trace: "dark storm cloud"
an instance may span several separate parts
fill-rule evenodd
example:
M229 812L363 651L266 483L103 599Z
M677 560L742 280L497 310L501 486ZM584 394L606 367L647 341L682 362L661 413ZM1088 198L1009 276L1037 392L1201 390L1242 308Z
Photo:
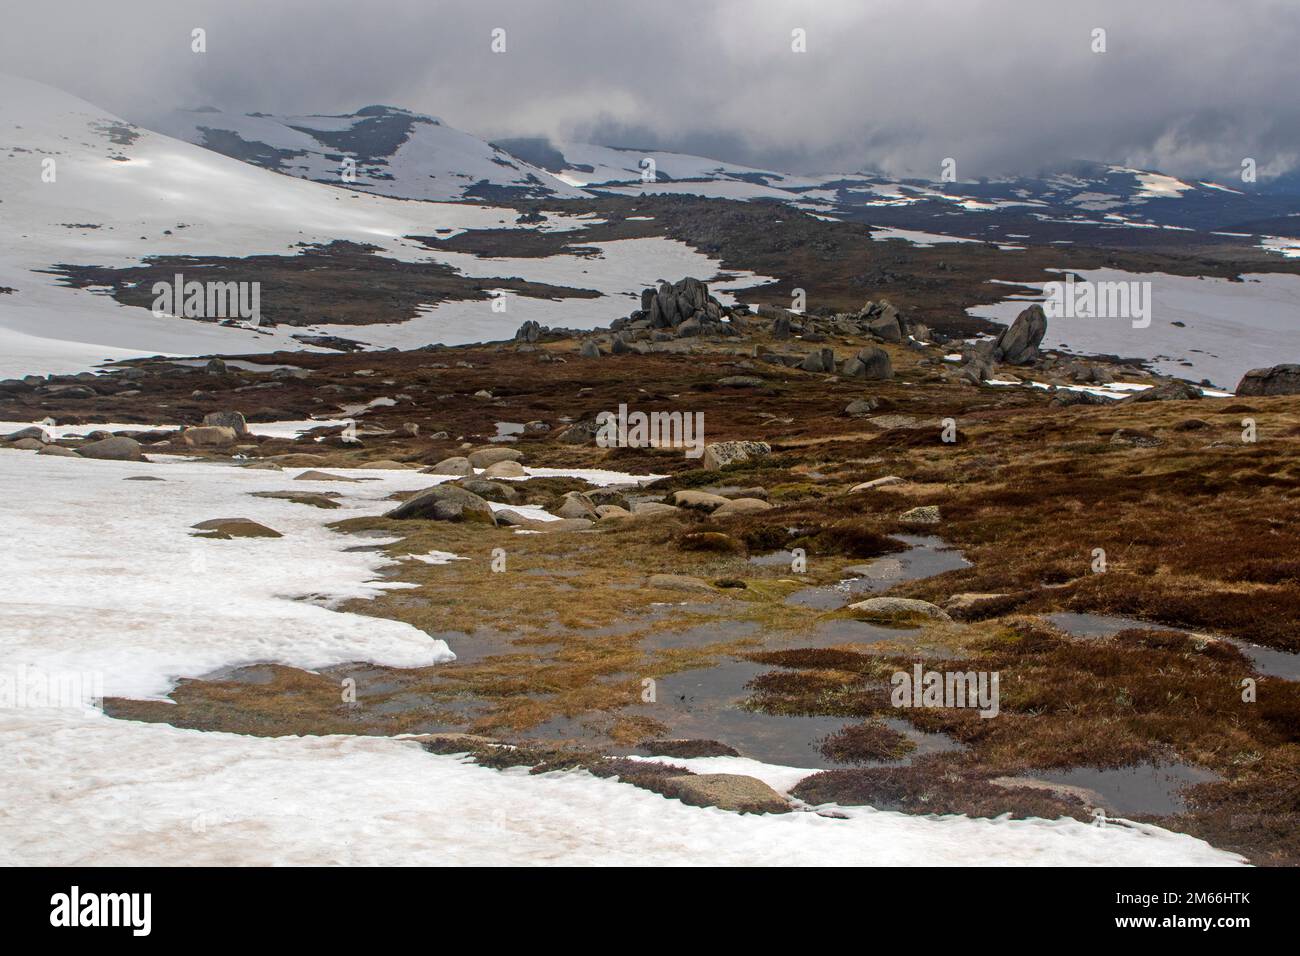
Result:
M0 48L4 68L59 86L141 123L174 106L209 104L240 111L343 112L376 102L432 113L486 138L535 135L674 149L798 171L837 171L869 167L933 177L944 157L955 157L961 178L1042 169L1079 157L1157 167L1179 174L1233 176L1245 156L1256 158L1262 173L1280 172L1300 164L1300 4L1288 0L1137 0L1072 3L1033 0L817 0L803 3L732 0L433 2L426 0L264 0L92 2L8 5ZM190 30L206 28L208 53L190 52ZM506 53L491 52L491 30L505 29ZM806 30L807 53L791 51L794 29ZM1106 29L1107 53L1092 52L1095 28Z

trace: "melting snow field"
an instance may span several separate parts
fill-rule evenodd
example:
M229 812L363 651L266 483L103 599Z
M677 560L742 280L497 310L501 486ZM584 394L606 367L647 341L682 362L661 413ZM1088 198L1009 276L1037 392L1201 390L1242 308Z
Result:
M529 281L598 291L600 297L552 299L518 295L502 289L497 300L452 300L422 309L422 314L407 322L350 326L333 325L322 330L382 348L415 348L431 343L458 345L511 338L520 325L531 319L544 326L575 329L589 329L604 326L640 307L640 292L645 287L691 275L709 283L711 293L725 305L736 303L728 290L750 288L775 280L748 272L720 272L720 263L679 241L656 237L581 244L599 250L598 256L562 255L547 257L479 257L462 253L438 253L438 259L456 267L462 274L477 278L518 277Z
M379 347L508 339L527 318L574 329L603 325L633 310L642 286L691 274L707 281L719 274L719 263L676 241L652 238L605 244L598 259L569 254L537 259L489 259L432 249L408 236L453 236L467 229L519 228L516 210L469 203L420 202L373 195L278 174L163 135L136 128L86 102L33 81L0 75L0 127L7 149L0 151L0 198L8 240L0 253L0 286L15 290L0 294L0 378L88 370L105 361L152 355L248 354L307 348L292 335L318 333L350 335ZM70 288L45 271L58 264L130 267L146 256L186 255L204 257L296 254L303 244L345 240L374 245L379 255L410 262L446 262L473 276L518 276L602 293L595 299L545 300L511 296L503 314L485 300L448 303L408 322L389 325L248 328L155 315L147 308L122 305L100 290ZM542 229L573 233L576 243L591 219L552 212ZM731 283L749 287L769 280L745 275Z
M802 811L780 816L745 816L688 806L630 786L576 772L532 776L521 770L499 772L423 751L411 740L357 737L256 738L109 719L96 709L18 707L10 698L0 713L0 864L780 864L1235 864L1241 860L1193 838L1145 826L918 817L851 807L840 820ZM169 458L146 464L79 460L0 451L3 519L14 543L0 555L0 656L9 683L69 672L95 674L104 695L159 696L179 679L250 661L277 661L307 669L362 659L397 666L427 666L451 658L446 645L405 624L331 610L332 601L375 594L386 583L371 580L391 559L374 552L345 552L353 540L324 527L341 516L374 514L388 508L387 494L433 484L432 476L380 471L339 472L378 480L343 486L342 511L326 512L248 493L306 487L293 474ZM249 517L285 533L282 539L209 540L190 537L189 526L205 518ZM803 773L740 760L728 765L788 789ZM145 474L164 481L127 481Z
M1246 370L1300 360L1300 276L1287 274L1246 274L1243 282L1152 273L1141 274L1106 269L1075 272L1080 278L1094 282L1151 282L1151 322L1148 328L1134 328L1129 318L1049 318L1044 348L1068 348L1075 352L1147 358L1155 371L1199 382L1205 378L1221 389L1234 390ZM1001 302L967 309L970 314L1009 325L1030 302L1042 301L1041 295L1014 295ZM1041 290L1042 283L1022 283Z

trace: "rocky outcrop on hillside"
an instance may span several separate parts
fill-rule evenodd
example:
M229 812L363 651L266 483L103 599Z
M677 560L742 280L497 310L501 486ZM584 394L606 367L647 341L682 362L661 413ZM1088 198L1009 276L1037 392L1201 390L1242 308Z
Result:
M1247 372L1237 387L1236 394L1240 396L1260 396L1300 394L1300 364L1281 364L1271 367L1254 369Z

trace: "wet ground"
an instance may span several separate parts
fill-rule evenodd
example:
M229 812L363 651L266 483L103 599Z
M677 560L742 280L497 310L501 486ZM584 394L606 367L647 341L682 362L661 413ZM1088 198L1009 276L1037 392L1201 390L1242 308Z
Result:
M949 546L940 537L925 535L897 535L898 539L908 544L911 548L902 554L882 557L866 563L850 566L844 569L846 577L835 584L804 588L786 597L787 604L821 610L837 610L867 595L884 591L901 583L927 578L950 571L963 569L971 565L958 550ZM790 552L779 552L757 559L750 558L753 563L775 563L772 559Z
M1097 804L1111 814L1123 816L1166 816L1181 813L1187 808L1183 790L1194 785L1220 780L1218 775L1203 768L1183 763L1166 763L1104 769L1080 767L1062 771L1045 771L1032 774L1036 778L1092 791L1099 798Z
M1125 617L1100 614L1067 612L1048 615L1047 619L1066 632L1079 637L1105 637L1128 629L1141 629L1171 631L1184 630ZM1300 654L1260 646L1230 637L1213 635L1216 640L1226 641L1241 650L1260 674L1291 680L1300 680Z

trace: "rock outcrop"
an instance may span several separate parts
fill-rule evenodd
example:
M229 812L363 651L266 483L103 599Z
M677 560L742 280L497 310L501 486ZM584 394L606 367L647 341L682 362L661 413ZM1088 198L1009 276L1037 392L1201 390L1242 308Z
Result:
M1035 304L1022 311L1008 328L1002 332L994 344L992 357L996 361L1014 365L1025 365L1030 364L1039 358L1039 346L1044 338L1047 327L1047 317L1041 306Z
M702 459L702 467L709 470L715 470L734 463L746 461L771 454L771 446L765 442L747 441L728 441L706 445Z
M1240 396L1262 396L1300 394L1300 364L1281 364L1270 367L1255 369L1248 371L1237 386L1236 394Z

